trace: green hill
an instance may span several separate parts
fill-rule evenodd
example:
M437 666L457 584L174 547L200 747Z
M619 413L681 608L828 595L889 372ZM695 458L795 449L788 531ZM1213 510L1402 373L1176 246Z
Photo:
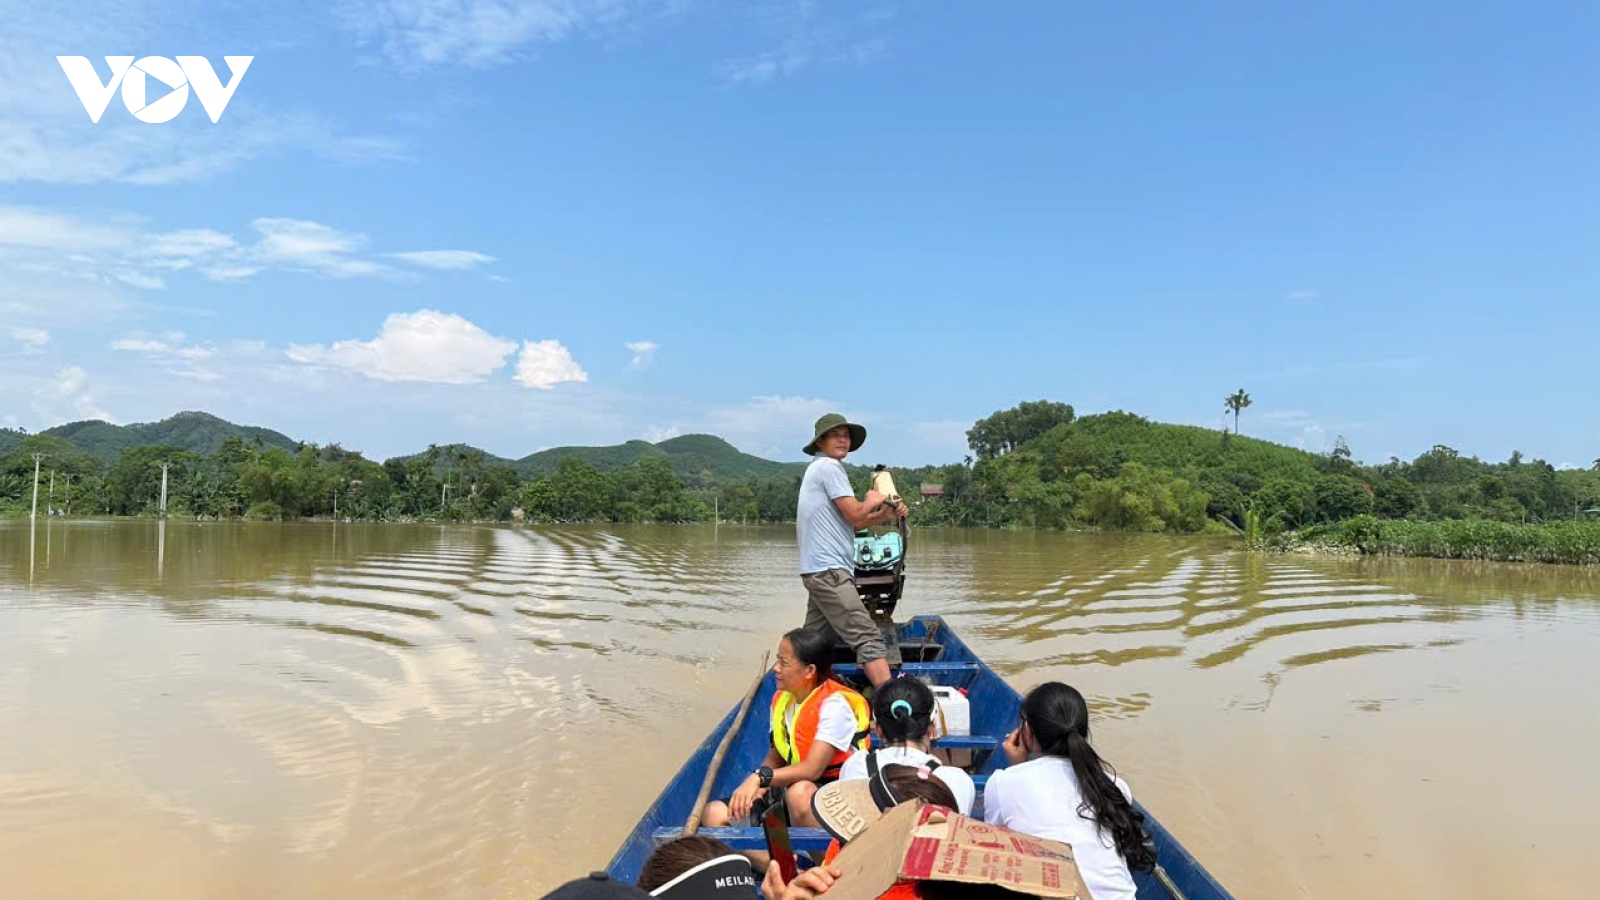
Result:
M123 450L140 445L164 445L205 455L214 454L227 438L237 436L249 444L259 439L264 446L275 446L291 452L298 450L299 442L271 429L237 425L204 412L182 412L158 422L120 426L97 420L79 421L50 428L40 433L66 439L79 449L102 462L113 462Z
M798 477L804 473L807 463L787 463L774 461L744 453L723 439L709 434L691 434L677 437L658 443L656 447L667 454L675 472L685 478L697 477L701 471L709 471L719 480L752 477L765 478L786 475Z
M1056 465L1089 471L1098 477L1112 477L1122 462L1133 462L1191 476L1207 470L1223 470L1236 477L1241 475L1263 481L1275 477L1307 481L1316 479L1320 457L1307 451L1241 435L1228 435L1225 440L1214 428L1158 423L1130 413L1113 412L1087 416L1056 428L1018 451L1043 465Z
M456 443L437 445L438 455L434 468L437 472L450 471L456 460L475 455L479 456L483 467L502 465L517 468L519 462L507 458L498 456L468 444ZM398 462L404 464L424 457L425 452L405 455L388 459L386 463Z
M620 469L647 457L658 457L666 460L676 475L693 484L703 472L710 472L718 482L754 477L763 478L786 474L798 475L804 472L805 463L782 463L743 453L722 438L706 434L690 434L669 439L653 444L638 439L617 445L594 447L570 446L547 449L520 459L514 465L525 478L535 478L555 471L563 459L574 456L601 471Z
M19 431L11 429L0 429L0 454L8 453L14 450L19 446L26 435Z
M564 446L540 451L517 460L514 465L525 478L536 478L556 470L563 458L574 457L588 463L601 471L609 471L625 467L647 456L665 456L654 444L641 440L633 440L622 444L596 447L578 446Z

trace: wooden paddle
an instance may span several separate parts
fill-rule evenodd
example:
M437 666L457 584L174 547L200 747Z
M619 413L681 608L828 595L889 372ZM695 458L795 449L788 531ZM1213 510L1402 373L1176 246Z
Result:
M709 764L691 814L683 831L683 836L692 836L698 831L713 784L732 740L738 733L755 696L767 674L770 651L763 654L761 671L749 688L730 728L723 738Z

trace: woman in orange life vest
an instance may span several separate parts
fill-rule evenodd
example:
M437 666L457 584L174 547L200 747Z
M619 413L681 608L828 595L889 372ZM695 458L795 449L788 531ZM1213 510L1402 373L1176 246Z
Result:
M835 780L851 751L865 748L870 726L870 712L865 698L831 677L832 642L816 632L798 628L785 634L779 644L774 670L777 686L771 712L771 746L762 765L749 775L728 800L708 803L704 819L706 826L715 827L755 820L777 800L782 789L791 825L816 828L810 801L818 785Z

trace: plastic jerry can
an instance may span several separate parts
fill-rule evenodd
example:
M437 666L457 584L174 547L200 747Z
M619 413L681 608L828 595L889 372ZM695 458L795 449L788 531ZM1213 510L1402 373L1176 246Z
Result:
M934 694L936 703L934 719L937 738L947 735L970 736L970 706L967 697L954 687L933 685L929 687Z

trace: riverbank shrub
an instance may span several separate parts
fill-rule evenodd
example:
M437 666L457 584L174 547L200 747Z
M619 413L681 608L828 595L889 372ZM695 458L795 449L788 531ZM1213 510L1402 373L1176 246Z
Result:
M1547 563L1581 565L1600 564L1600 522L1559 522L1544 524L1516 524L1485 519L1452 520L1428 522L1377 519L1371 516L1359 516L1345 521L1304 529L1294 536L1296 542L1313 544L1326 543L1351 547L1364 554L1433 557L1451 559Z

